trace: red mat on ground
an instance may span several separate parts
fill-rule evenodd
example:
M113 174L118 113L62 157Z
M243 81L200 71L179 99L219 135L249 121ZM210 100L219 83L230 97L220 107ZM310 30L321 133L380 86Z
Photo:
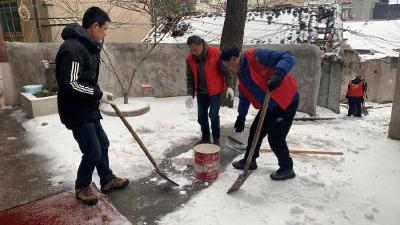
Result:
M87 206L80 203L75 199L74 190L71 190L30 203L26 204L4 211L0 212L0 225L85 225L92 224L111 225L130 224L125 217L120 214L107 200L96 191L93 191L99 196L99 201L97 205L91 206Z

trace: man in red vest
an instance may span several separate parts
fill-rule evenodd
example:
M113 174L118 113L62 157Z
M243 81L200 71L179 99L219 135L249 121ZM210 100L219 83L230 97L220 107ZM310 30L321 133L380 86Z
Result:
M364 98L363 97L367 90L367 84L363 78L359 75L357 75L355 79L354 79L349 82L346 97L348 100L349 105L348 112L347 116L356 115L354 116L361 117L361 106L364 100Z
M190 109L193 105L193 99L197 94L198 117L198 121L201 127L202 139L195 144L207 143L211 143L210 136L210 131L208 117L209 115L211 122L211 127L213 138L213 144L220 145L220 127L219 112L222 93L226 90L227 92L227 96L233 101L234 95L232 87L232 76L229 70L225 69L219 60L220 49L208 46L206 42L198 36L195 35L188 38L187 42L190 52L187 56L186 60L187 64L187 70L186 74L187 80L187 92L186 107Z
M284 180L294 178L293 162L286 142L286 137L290 129L299 104L299 95L297 89L297 82L290 72L295 63L293 55L289 52L274 51L269 49L248 49L241 54L240 48L230 48L222 51L221 55L221 59L226 66L233 72L238 74L239 84L239 97L238 116L234 126L237 132L243 132L245 125L245 119L251 102L256 109L261 109L266 93L270 93L271 97L266 115L249 169L253 170L257 169L256 158L259 158L259 150L265 136L268 134L268 141L271 148L278 160L279 168L276 172L270 174L270 178L274 180ZM249 153L259 119L261 110L259 111L251 126L245 155L243 159L232 163L233 167L237 169L243 170Z

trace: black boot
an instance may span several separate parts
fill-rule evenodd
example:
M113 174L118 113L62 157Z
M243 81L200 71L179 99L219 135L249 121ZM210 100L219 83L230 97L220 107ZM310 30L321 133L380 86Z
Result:
M236 169L240 170L244 170L245 165L246 161L246 160L244 157L243 159L236 161L232 162L232 166ZM252 160L249 166L249 170L256 170L257 168L256 160Z
M217 138L213 137L213 144L219 146L220 146L220 143L219 138Z
M272 180L279 181L295 178L296 175L293 169L284 169L280 168L275 172L270 174L270 177Z

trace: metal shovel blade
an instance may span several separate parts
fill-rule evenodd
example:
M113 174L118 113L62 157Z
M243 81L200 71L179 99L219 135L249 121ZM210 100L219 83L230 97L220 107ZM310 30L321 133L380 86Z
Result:
M156 173L163 178L168 181L175 186L180 186L180 185L169 178L163 173L161 171L157 170L156 169Z
M363 115L365 116L369 115L369 113L367 109L365 108L363 108L362 111Z
M248 170L254 153L257 142L259 138L260 133L264 120L267 110L270 97L271 96L267 93L264 99L264 102L261 110L260 115L254 137L252 141L251 147L245 163L244 170L243 174L241 174L228 191L227 194L237 191L243 184L251 173L249 170Z
M248 173L245 172L239 175L239 176L232 186L229 189L227 193L228 194L235 192L240 189L240 188L244 183L251 173L251 171L246 172Z

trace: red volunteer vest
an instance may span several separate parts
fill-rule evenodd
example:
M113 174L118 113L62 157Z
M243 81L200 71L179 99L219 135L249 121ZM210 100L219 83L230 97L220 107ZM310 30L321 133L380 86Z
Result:
M352 97L363 97L363 82L360 82L356 84L353 84L352 81L350 81L348 87L347 96Z
M205 62L205 69L206 83L209 95L215 95L224 92L226 88L223 75L219 68L219 48L208 47L208 51ZM187 61L194 77L194 81L195 93L198 85L198 81L197 64L195 58L193 54L189 53L187 56Z
M255 48L249 49L244 52L245 57L247 58L250 72L253 82L257 84L265 93L269 92L267 86L267 81L270 75L271 76L275 69L266 67L259 62L256 58L254 54L256 49ZM281 108L285 110L291 103L293 98L297 92L298 88L296 78L289 72L284 78L280 86L272 92L271 97ZM256 104L250 99L256 99L252 95L250 91L243 85L238 86L242 89L241 91L252 103L255 108L262 108L260 103Z

